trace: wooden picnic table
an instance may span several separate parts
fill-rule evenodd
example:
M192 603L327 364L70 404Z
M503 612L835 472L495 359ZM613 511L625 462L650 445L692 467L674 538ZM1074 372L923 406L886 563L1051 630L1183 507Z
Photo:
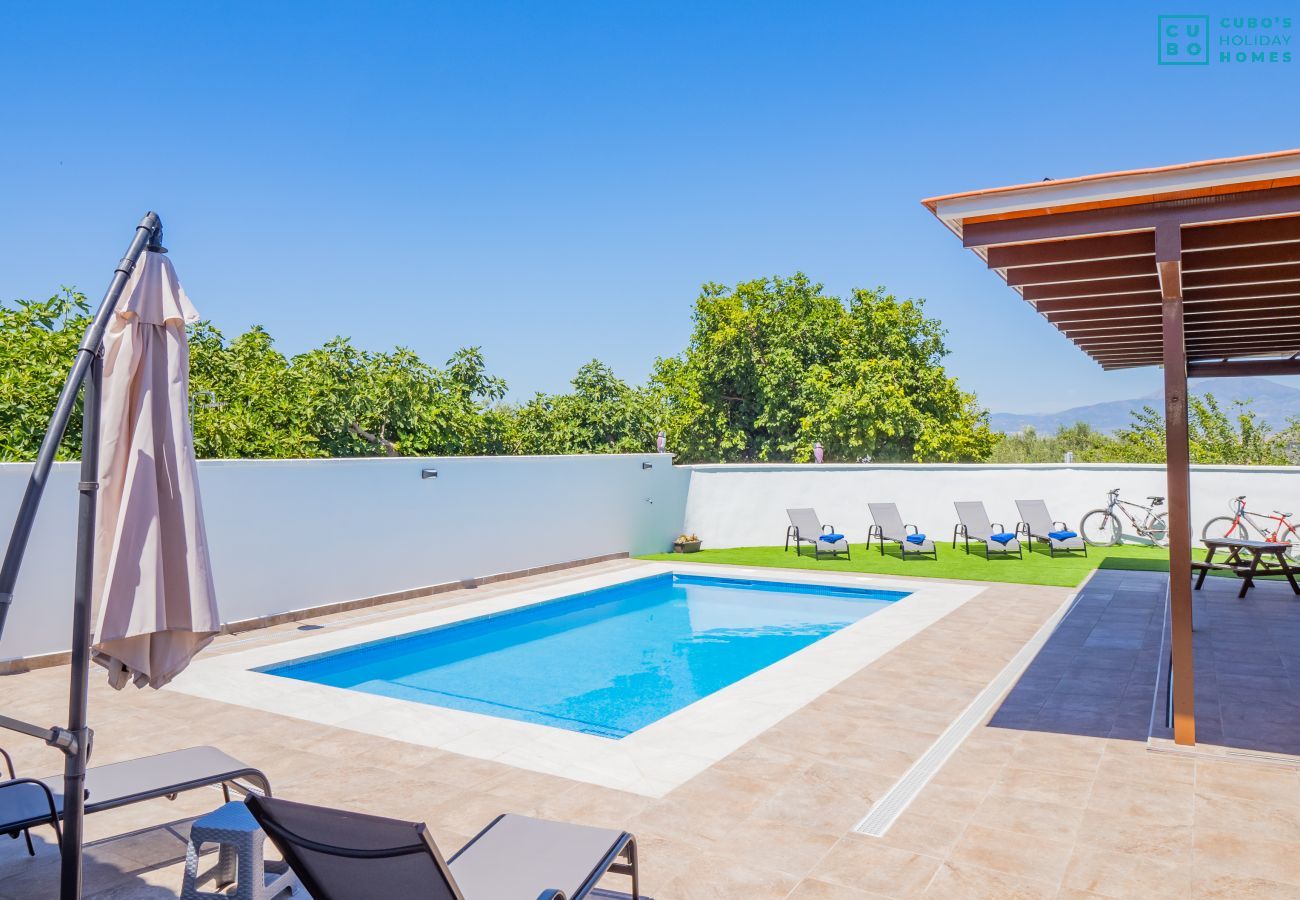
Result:
M1295 579L1296 567L1292 566L1285 555L1292 545L1286 542L1272 542L1228 537L1202 539L1208 550L1205 560L1192 562L1192 569L1199 572L1195 586L1195 590L1200 590L1208 573L1213 570L1230 570L1244 580L1238 596L1244 598L1248 590L1254 586L1254 577L1261 575L1283 574L1290 584L1294 593L1300 595L1300 586ZM1225 550L1229 553L1223 562L1215 562L1214 557L1219 550Z

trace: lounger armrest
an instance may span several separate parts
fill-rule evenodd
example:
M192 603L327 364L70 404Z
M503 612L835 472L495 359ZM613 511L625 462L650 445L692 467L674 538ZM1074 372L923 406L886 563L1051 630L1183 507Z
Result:
M958 523L954 528L954 535L959 536L968 536L968 530L966 524Z
M919 534L919 527L914 524L904 524L905 532L907 529L911 529L911 533L915 534Z
M12 823L0 822L1 833L9 833L12 827L12 833L16 834L24 828L41 824L49 824L53 827L58 842L61 846L62 834L59 822L59 813L53 793L49 787L40 780L28 778L15 778L0 783L0 792L6 789L24 785L33 786L39 790L42 794L49 812L48 820L42 821L31 821Z
M825 523L822 527L822 533L834 533L835 531L834 526Z
M996 531L1000 531L1001 533L1005 533L1005 524L998 522L991 522L990 525L992 530Z
M1063 530L1061 531L1069 530L1069 526L1065 522L1059 521L1054 521L1053 526L1058 530Z
M556 889L547 889L540 893L537 900L567 900L567 896L562 890Z
M1024 534L1029 535L1033 533L1028 522L1017 522L1015 530L1016 535Z
M5 762L8 778L12 779L16 778L16 772L13 765L12 758L3 748L0 748L0 756Z
M868 537L879 537L883 539L883 526L876 524L869 525L868 533Z

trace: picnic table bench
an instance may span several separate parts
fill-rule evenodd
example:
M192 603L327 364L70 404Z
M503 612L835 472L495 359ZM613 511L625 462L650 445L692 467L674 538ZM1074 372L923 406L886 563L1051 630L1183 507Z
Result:
M1296 567L1291 566L1286 556L1291 543L1262 541L1238 538L1225 537L1221 538L1205 538L1203 542L1207 548L1205 561L1192 561L1191 570L1198 573L1195 589L1200 590L1209 571L1232 571L1243 580L1238 596L1244 598L1248 590L1253 587L1255 577L1278 574L1284 575L1295 593L1300 595L1300 587L1295 578ZM1227 557L1221 562L1215 562L1214 557L1221 550L1229 551Z

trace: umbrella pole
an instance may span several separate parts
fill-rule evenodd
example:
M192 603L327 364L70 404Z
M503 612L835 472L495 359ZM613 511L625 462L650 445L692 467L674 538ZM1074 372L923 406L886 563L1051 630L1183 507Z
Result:
M79 900L82 892L82 860L85 775L92 736L87 724L91 626L90 621L93 586L100 419L100 399L103 365L101 356L97 350L93 356L83 395L83 435L80 470L78 522L68 723L73 742L65 755L64 778L64 819L61 852L60 900Z
M0 633L1 637L25 552L54 459L81 390L84 384L82 455L74 601L68 727L41 727L0 715L0 727L41 738L65 753L64 832L61 851L60 900L79 900L81 892L85 772L93 734L88 727L88 683L90 659L90 621L93 586L96 491L98 487L99 390L102 377L101 349L104 333L134 267L145 249L160 250L162 227L158 216L151 211L142 219L85 334L46 431L22 499L0 571Z

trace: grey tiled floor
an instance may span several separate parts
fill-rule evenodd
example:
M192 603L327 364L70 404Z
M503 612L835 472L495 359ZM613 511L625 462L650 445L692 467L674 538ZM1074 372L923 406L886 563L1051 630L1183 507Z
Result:
M1081 591L1070 610L993 717L989 726L1141 741L1146 741L1159 665L1167 577L1163 573L1099 570Z
M1240 749L1300 755L1300 600L1285 582L1257 582L1243 600L1235 596L1240 584L1236 579L1207 579L1202 590L1194 593L1194 639L1197 742Z
M1153 701L1164 698L1164 685L1159 683L1165 630L1166 574L1154 572L1099 570L1081 591L1073 607L988 724L993 727L1142 741L1150 735L1170 737L1164 726L1163 703L1157 703L1153 722ZM1238 598L1239 580L1209 577L1201 591L1194 592L1194 639L1197 742L1236 749L1300 755L1300 601L1285 582L1259 581L1243 600Z

